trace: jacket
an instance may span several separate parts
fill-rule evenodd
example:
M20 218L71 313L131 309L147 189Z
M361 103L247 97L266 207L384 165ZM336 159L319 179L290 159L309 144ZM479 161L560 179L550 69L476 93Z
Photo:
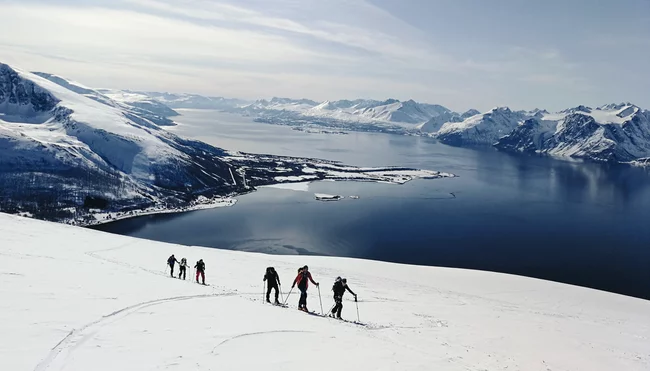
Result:
M297 284L299 288L303 288L306 290L308 287L308 281L310 281L314 284L317 284L316 283L313 279L310 272L308 271L301 271L295 279L293 285Z
M340 281L336 281L333 286L332 289L334 293L334 296L338 296L342 297L344 294L346 289L348 291L353 295L356 296L356 294L351 290L347 284L344 284Z
M274 271L267 271L264 276L264 281L268 281L269 286L275 286L280 283L280 281L279 276L277 272L273 270Z

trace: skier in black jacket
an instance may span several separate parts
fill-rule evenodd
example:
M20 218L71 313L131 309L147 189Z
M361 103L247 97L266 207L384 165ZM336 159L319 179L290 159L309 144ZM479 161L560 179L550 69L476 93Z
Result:
M264 276L263 280L267 282L266 301L270 303L270 294L272 289L275 289L275 304L280 304L279 299L278 301L279 291L280 281L278 273L275 271L274 267L268 267Z
M201 258L196 264L194 267L196 270L196 282L199 283L199 276L203 277L202 278L202 284L205 285L205 264Z
M175 263L179 263L177 259L175 257L173 253L168 259L167 262L171 269L170 275L172 276L170 277L174 277L174 267Z
M342 300L344 294L346 290L350 292L354 297L355 301L357 300L357 295L351 290L347 284L347 280L338 276L332 288L334 295L335 306L334 306L329 316L334 317L341 319L341 312L343 307Z

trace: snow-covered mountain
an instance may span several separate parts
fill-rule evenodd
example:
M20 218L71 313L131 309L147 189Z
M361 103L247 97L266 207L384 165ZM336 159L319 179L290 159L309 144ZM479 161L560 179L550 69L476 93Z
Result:
M422 132L429 133L434 133L439 131L445 123L452 122L461 122L470 117L480 114L480 112L474 109L471 109L461 114L450 111L442 113L439 115L433 117L428 121L416 127Z
M119 91L103 89L92 89L80 83L68 80L60 76L41 72L32 72L36 75L48 80L69 90L106 105L114 107L148 119L157 125L164 126L170 126L175 125L173 121L167 117L177 116L178 113L161 103L142 94L131 93L124 91Z
M104 89L97 89L98 92L108 97L114 101L133 107L139 108L146 111L165 117L171 117L176 116L179 114L170 107L159 101L145 94L126 90Z
M442 106L420 103L411 100L401 101L394 99L383 101L358 99L354 100L325 101L320 103L306 99L274 98L270 100L259 100L240 109L248 114L267 116L281 115L285 117L291 114L296 117L338 121L350 123L369 123L388 124L412 126L425 123L435 117L451 117L459 115Z
M581 106L565 110L555 114L547 113L527 120L499 140L495 145L499 149L519 152L542 153L556 156L582 158L605 162L628 162L650 156L650 112L629 103L607 105L593 109L589 107Z
M174 109L211 109L225 111L237 111L242 107L251 103L248 101L233 98L215 97L204 96L195 94L181 94L152 92L136 92L139 94L143 94Z
M510 151L543 153L550 155L616 162L643 163L635 160L649 157L648 112L628 103L610 104L594 109L583 105L567 109L557 113L550 113L546 110L514 111L507 107L498 107L483 113L472 109L462 113L452 111L442 106L392 99L383 101L360 99L317 102L307 99L275 98L250 102L232 99L162 93L138 93L126 92L108 92L104 95L137 109L136 102L149 100L169 107L209 108L257 117L262 122L294 126L317 125L345 130L376 131L398 134L426 133L437 138L444 143L460 146L467 145L496 145L497 148ZM92 97L97 91L83 87L78 87L80 93Z
M524 111L513 111L506 107L498 107L481 114L475 114L459 122L447 122L442 125L435 135L441 142L454 145L490 145L495 143L501 137L509 133L514 129L522 122L529 117ZM470 111L468 115L476 112Z
M650 301L541 280L489 272L407 265L334 257L268 255L161 243L0 214L1 255L0 284L3 299L0 303L0 355L4 368L11 371L104 370L253 370L283 371L460 370L532 370L647 371L650 367ZM307 307L318 314L310 315L295 309L299 294L289 292L297 267L308 265L321 290L310 284ZM342 321L320 316L321 310L327 311L334 305L330 289L336 276L346 277L351 289L359 296L356 304L348 292L343 298ZM281 278L282 299L287 301L288 309L263 303L263 274L267 266L274 266ZM191 263L186 281L171 277L162 264L172 254ZM206 263L206 286L194 283L192 267L199 258Z
M144 115L94 90L53 75L28 73L0 63L0 181L3 191L0 207L6 211L24 212L59 219L87 213L89 209L105 209L124 210L163 204L171 205L184 204L200 196L210 197L244 190L240 175L231 175L234 166L219 158L225 154L222 150L201 143L185 140L165 131Z
M241 107L242 111L250 114L261 113L267 113L275 111L286 111L298 113L301 113L310 109L318 105L318 102L307 99L295 99L275 97L269 100L264 99L258 100L250 104Z

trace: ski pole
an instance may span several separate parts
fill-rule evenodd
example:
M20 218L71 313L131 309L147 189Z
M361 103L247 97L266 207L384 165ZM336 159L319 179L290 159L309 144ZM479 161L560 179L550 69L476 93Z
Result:
M357 312L358 322L360 322L359 311L357 298L355 296L355 301Z
M264 303L265 292L266 286L266 281L264 281L263 284L263 288L262 295L263 293L262 300L263 305Z
M320 287L319 285L317 286L319 294L319 298L321 310L321 314L324 315L322 304L322 300L320 291Z
M292 292L294 287L292 285L292 287L289 292L286 298L285 299L284 303L285 305L288 301L289 297L290 296Z

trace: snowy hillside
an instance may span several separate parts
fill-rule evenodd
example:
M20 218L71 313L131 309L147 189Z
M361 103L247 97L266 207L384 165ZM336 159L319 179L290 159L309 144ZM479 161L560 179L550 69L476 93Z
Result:
M117 102L119 102L129 106L136 107L159 115L163 117L168 117L177 116L178 113L166 105L142 93L127 91L108 89L97 89L97 91Z
M14 371L141 370L355 370L503 370L647 371L650 367L650 302L573 286L508 275L456 269L412 266L342 258L303 256L275 256L159 243L0 214L0 253L4 260L0 270L0 356L6 369ZM357 293L360 324L356 324L357 308L349 293L344 298L343 321L306 314L295 309L298 298L295 288L288 298L289 309L262 303L263 277L266 266L274 266L280 275L285 300L298 266L307 264L319 286L325 312L334 305L330 289L336 276L346 277L351 289ZM191 268L186 281L170 277L164 265L169 256L186 257L192 266L199 258L206 262L206 287L191 282ZM310 285L308 307L320 314L319 289Z
M0 208L6 211L20 212L53 219L84 218L93 209L127 210L164 204L171 206L184 204L201 196L210 197L244 190L241 179L236 183L231 173L232 166L217 157L224 154L221 150L182 139L160 129L153 121L93 90L52 75L27 73L0 63L0 181L3 191Z
M500 149L519 152L542 153L556 156L591 159L596 161L611 162L627 162L650 156L650 112L629 103L611 104L593 109L583 106L565 110L559 113L553 114L546 113L528 120L498 141L495 146Z
M485 113L474 115L460 122L449 122L442 125L435 135L441 142L456 145L490 145L495 143L501 137L509 133L528 117L525 113L520 111L516 112L506 107L497 107Z
M178 115L178 113L161 103L144 95L123 91L119 91L103 89L93 89L85 86L80 83L68 80L60 76L50 74L41 72L33 72L33 74L48 80L69 90L101 103L114 107L138 116L143 117L159 126L171 126L175 125L173 121L168 118L169 117Z

